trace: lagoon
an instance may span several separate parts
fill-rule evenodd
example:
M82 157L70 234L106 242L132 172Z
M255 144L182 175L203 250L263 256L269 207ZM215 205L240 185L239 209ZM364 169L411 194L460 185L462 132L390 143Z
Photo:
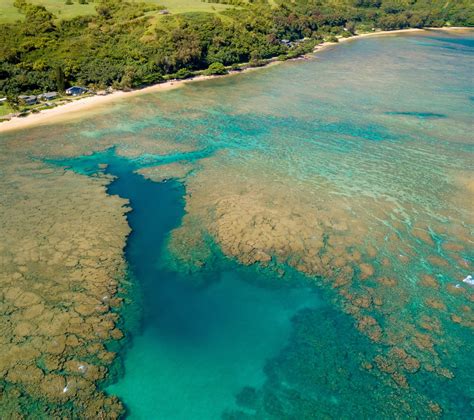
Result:
M262 386L265 380L264 367L267 359L276 355L289 340L292 316L304 308L316 308L322 304L315 291L308 285L282 285L277 283L268 288L268 283L276 281L255 270L245 270L225 260L221 269L195 276L182 276L162 268L160 258L169 230L179 225L183 212L183 187L176 182L155 183L133 172L141 165L116 156L112 149L104 153L54 162L84 174L98 173L101 164L107 164L106 173L117 178L108 187L108 194L116 194L130 201L132 210L127 217L132 231L127 242L126 257L138 287L137 301L122 315L127 319L141 319L140 327L132 332L132 346L124 350L124 376L118 382L107 388L107 392L118 396L125 402L131 418L218 419L225 410L234 407L234 399L244 386Z
M20 190L49 218L26 217L20 226L41 226L53 217L73 195L73 189L94 198L95 213L69 211L72 221L88 220L98 233L94 241L121 239L125 246L128 292L120 291L128 303L116 312L126 336L117 358L110 368L116 374L100 388L107 395L120 397L130 418L211 419L280 418L469 417L472 413L472 286L461 281L473 271L472 129L474 40L472 32L430 32L358 40L326 50L311 60L290 62L258 71L186 85L182 89L133 97L71 121L9 134L1 144L5 171L2 187L14 198ZM73 267L95 267L95 252ZM26 214L26 206L18 199L17 215ZM132 230L128 236L119 227L125 220ZM9 168L21 161L22 173ZM46 192L48 187L57 193L53 199ZM103 233L104 220L109 220L108 230Z

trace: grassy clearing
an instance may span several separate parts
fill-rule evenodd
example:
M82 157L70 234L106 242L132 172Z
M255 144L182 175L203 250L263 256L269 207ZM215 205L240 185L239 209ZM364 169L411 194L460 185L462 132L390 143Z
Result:
M227 9L232 6L221 4L216 4L203 2L200 0L156 0L155 3L163 5L172 13L175 14L191 12L208 12L213 13L222 11Z
M14 22L21 17L17 10L13 5L13 0L0 0L0 11L1 9L0 18L0 23L9 23Z
M187 13L214 13L219 14L223 11L235 6L203 2L200 0L156 0L150 2L153 3L164 6L170 13L172 15L175 15ZM164 15L157 12L150 12L146 15L151 16L150 23L147 33L150 34L154 33L155 29L161 26L165 18L170 15ZM224 15L220 15L221 19L225 20L230 19Z
M64 0L29 0L31 3L43 5L59 19L69 19L78 16L96 14L95 10L96 4L90 0L88 4L79 4L77 0L73 0L73 5L66 5ZM162 5L172 14L177 14L191 12L203 12L218 13L232 6L202 2L201 0L144 0L147 3ZM12 23L23 17L13 5L14 0L0 0L0 23ZM152 15L156 15L157 18L161 16L157 12L153 12Z
M88 4L79 4L77 0L73 0L73 5L66 5L64 0L28 0L34 4L43 5L59 19L69 19L81 15L86 15L95 14L95 5L92 1ZM0 23L11 23L23 17L13 5L14 0L0 0Z
M7 115L13 112L13 111L9 104L7 103L0 103L0 117Z

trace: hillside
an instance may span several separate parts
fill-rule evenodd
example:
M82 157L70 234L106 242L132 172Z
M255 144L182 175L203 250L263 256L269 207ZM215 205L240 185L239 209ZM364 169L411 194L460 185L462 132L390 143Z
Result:
M93 15L97 15L96 8L97 4L93 1L86 1L72 0L71 4L67 4L66 0L32 0L31 4L43 6L55 16L57 21L65 19L71 19L80 16ZM161 2L158 0L150 0L150 4L162 5L171 13L175 14L189 12L205 12L218 13L230 7L224 4L207 3L200 0L170 0ZM7 23L14 23L24 17L14 4L14 0L0 0L0 8L2 12L0 15L0 24Z
M223 67L248 62L252 65L260 65L264 59L278 56L283 59L309 51L320 41L379 28L388 30L412 27L437 26L474 26L473 3L469 0L318 0L286 2L279 0L269 3L264 0L172 0L140 2L136 1L102 0L93 3L86 0L36 0L32 3L22 0L0 0L3 10L0 27L0 95L12 99L23 93L38 93L51 90L64 90L68 85L79 84L97 89L108 87L129 88L157 82L170 77L184 78L197 71L204 70L212 65L210 72L223 72Z

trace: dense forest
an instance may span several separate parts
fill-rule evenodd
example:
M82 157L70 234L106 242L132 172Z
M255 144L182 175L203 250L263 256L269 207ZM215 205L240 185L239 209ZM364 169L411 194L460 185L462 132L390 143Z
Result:
M474 26L473 4L471 0L296 0L292 2L257 0L211 0L233 6L217 13L200 12L171 14L162 6L129 0L98 0L95 4L96 14L76 17L68 20L60 19L41 5L32 4L24 0L15 0L15 6L24 17L19 21L0 25L0 95L11 97L24 93L37 93L50 90L63 91L68 85L79 84L99 89L106 87L129 88L157 82L170 77L184 78L199 70L218 73L225 71L224 67L246 62L256 66L269 57L290 57L306 52L323 39L331 39L377 28L387 30L414 27L453 25L458 26Z

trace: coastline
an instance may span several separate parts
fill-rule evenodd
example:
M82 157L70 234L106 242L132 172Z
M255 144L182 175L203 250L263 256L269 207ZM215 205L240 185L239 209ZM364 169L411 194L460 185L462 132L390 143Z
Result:
M209 76L199 75L188 79L180 80L172 80L129 91L116 91L105 96L97 95L84 97L62 105L23 117L16 116L7 121L0 123L0 133L22 129L34 126L45 125L65 120L70 120L82 116L83 112L89 111L92 109L123 98L133 97L143 94L155 92L172 90L183 86L188 83L193 83L221 77L225 77L256 70L285 62L274 59L270 59L268 63L260 67L249 67L239 71L232 71L225 75L213 75ZM421 29L417 28L412 28L388 31L376 31L368 33L359 34L346 38L339 38L337 42L323 42L315 47L312 53L305 55L311 57L325 50L338 44L369 37L395 35L406 33L433 31L448 31L473 30L473 28L465 27L454 27L428 28Z
M154 92L166 91L179 88L188 83L193 83L220 77L231 76L246 72L257 70L281 63L281 61L269 61L266 65L259 67L252 67L246 68L240 71L232 71L225 75L210 75L212 76L199 75L188 79L178 80L172 80L128 91L119 90L106 95L96 95L84 97L61 105L22 117L18 116L13 117L9 120L0 123L0 134L6 132L22 129L34 126L46 125L59 122L65 120L72 120L76 118L81 117L83 113L107 104L114 101Z
M438 28L434 27L427 27L425 28L412 28L395 30L387 31L377 31L366 33L359 34L346 38L339 38L337 42L324 42L316 46L312 54L318 53L332 46L335 46L339 44L357 40L365 38L379 36L383 36L398 35L408 33L417 33L433 31L441 31L445 32L456 31L470 31L474 30L474 28L466 27L442 27Z
M389 31L377 31L366 33L359 34L346 38L339 38L337 42L324 42L316 46L312 54L318 53L332 46L335 46L339 44L364 38L378 36L397 35L402 33L423 32L428 30L428 28L421 29L417 28L407 28L409 29L404 29Z

